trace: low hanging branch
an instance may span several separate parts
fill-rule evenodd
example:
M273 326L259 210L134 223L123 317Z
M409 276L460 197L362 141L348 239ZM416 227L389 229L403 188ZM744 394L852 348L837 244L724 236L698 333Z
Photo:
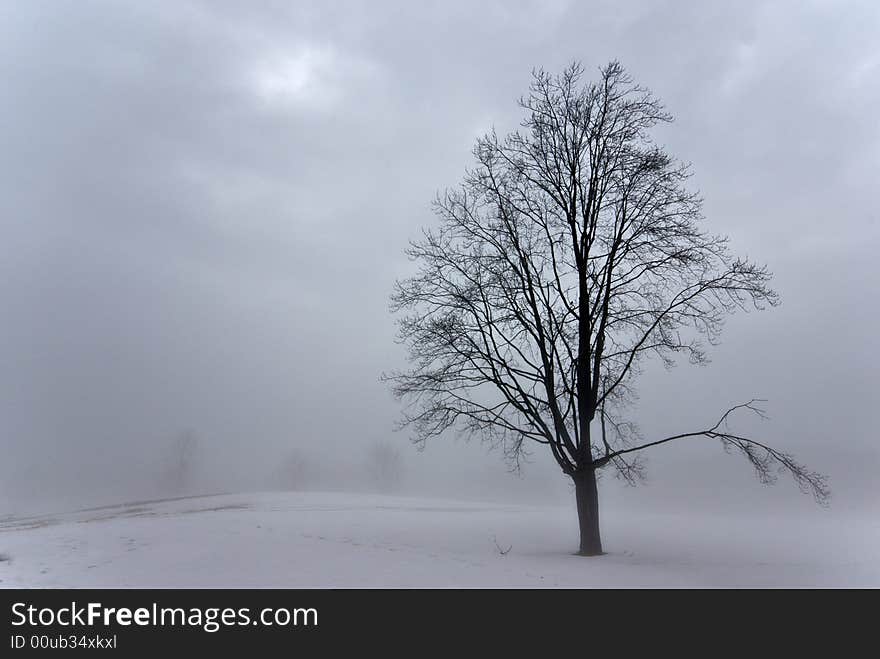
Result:
M727 451L735 449L741 452L748 460L762 483L771 484L775 482L779 473L788 471L802 491L811 493L817 502L824 503L829 499L830 493L825 476L811 470L799 463L789 454L778 451L758 441L722 430L731 414L740 409L749 410L761 418L766 418L765 412L754 404L765 401L754 399L746 403L734 406L727 410L715 425L708 429L699 431L679 434L633 447L612 451L606 443L606 453L594 462L598 468L624 455L684 438L703 437L719 440Z
M698 365L706 361L706 346L718 341L725 315L779 304L767 268L730 254L726 238L702 230L701 199L687 188L690 171L651 140L650 128L672 119L648 90L633 83L620 65L612 61L594 83L582 84L583 68L576 63L557 76L535 71L529 94L519 102L526 114L521 130L500 138L494 131L479 139L474 148L475 163L459 187L440 194L433 205L440 223L409 246L408 255L419 267L415 275L396 283L390 308L399 315L399 340L408 347L411 368L382 376L406 405L401 423L421 443L452 428L498 445L515 466L530 443L544 445L578 488L583 553L600 553L594 472L612 464L621 477L635 482L642 474L639 451L689 437L713 438L747 457L763 483L773 482L779 470L788 472L821 502L829 496L825 480L784 453L726 430L727 418L738 409L761 413L752 402L730 408L714 427L645 443L624 413L635 397L634 385L644 359L656 357L669 367L681 356ZM595 536L584 546L583 534Z

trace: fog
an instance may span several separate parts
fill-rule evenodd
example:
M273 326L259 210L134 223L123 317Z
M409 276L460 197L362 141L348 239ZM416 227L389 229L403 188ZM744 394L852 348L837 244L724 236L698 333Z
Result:
M0 225L0 364L0 514L170 495L167 478L184 432L196 438L186 481L173 492L265 490L279 487L278 467L298 455L309 475L297 488L370 490L368 451L378 442L390 442L401 452L400 492L501 501L569 501L570 487L540 445L518 475L484 445L443 437L420 451L393 427L400 408L378 376L405 363L387 303L393 281L413 270L402 251L434 219L429 208L435 192L460 181L475 137L494 126L500 133L519 124L516 99L526 91L533 66L556 70L579 58L591 72L614 57L663 100L677 120L659 133L659 141L692 166L710 229L729 234L734 251L770 266L783 302L778 309L733 317L708 366L649 367L641 380L637 417L646 438L707 426L732 404L763 397L771 420L741 426L829 476L833 497L827 513L877 508L880 453L874 423L880 385L877 344L880 225L875 197L880 160L880 7L875 3L530 2L348 3L298 2L34 2L0 4ZM606 474L601 483L604 499L635 507L821 511L784 476L774 488L757 484L748 464L704 439L648 452L649 481L630 490Z

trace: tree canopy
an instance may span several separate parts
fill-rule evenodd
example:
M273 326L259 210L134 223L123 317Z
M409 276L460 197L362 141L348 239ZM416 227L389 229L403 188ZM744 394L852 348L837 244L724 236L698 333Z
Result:
M772 482L779 471L787 471L820 501L829 494L823 477L763 443L731 432L726 424L737 410L762 414L756 400L730 407L711 428L645 441L626 414L642 364L651 356L670 366L682 357L697 365L706 361L706 349L719 339L725 317L733 312L774 306L780 302L767 268L731 254L727 238L704 230L701 197L688 187L691 171L651 138L651 129L672 119L651 92L635 83L618 62L604 66L595 82L583 83L584 68L576 62L557 75L535 70L528 94L519 101L525 115L521 129L501 137L493 131L478 139L473 150L474 162L459 186L439 194L433 206L440 224L409 245L408 254L419 266L415 275L397 282L392 298L392 310L399 314L399 338L409 349L410 368L385 375L397 396L407 401L402 422L422 442L451 428L492 441L516 464L529 441L547 446L564 472L570 476L612 465L623 478L637 480L642 470L637 451L678 439L698 436L717 440L746 456L763 482Z

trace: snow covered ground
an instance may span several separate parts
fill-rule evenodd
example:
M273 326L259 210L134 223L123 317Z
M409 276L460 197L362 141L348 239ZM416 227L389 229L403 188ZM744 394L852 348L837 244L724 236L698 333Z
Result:
M571 507L509 505L343 493L290 492L209 496L114 506L54 515L0 519L0 587L636 587L839 587L880 586L880 521L873 517L777 516L637 513L605 509L602 525L607 556L586 559L572 554L577 539L575 514Z

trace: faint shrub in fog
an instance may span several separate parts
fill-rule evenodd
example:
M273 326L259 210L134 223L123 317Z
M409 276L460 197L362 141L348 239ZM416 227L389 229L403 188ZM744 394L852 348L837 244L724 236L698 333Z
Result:
M401 453L396 447L385 441L379 441L370 446L367 452L366 460L367 472L373 486L381 492L390 492L395 490L401 483L403 476L403 466Z
M493 543L498 553L503 556L507 555L512 549L512 545L509 545L505 548L500 545L495 535L492 536Z

